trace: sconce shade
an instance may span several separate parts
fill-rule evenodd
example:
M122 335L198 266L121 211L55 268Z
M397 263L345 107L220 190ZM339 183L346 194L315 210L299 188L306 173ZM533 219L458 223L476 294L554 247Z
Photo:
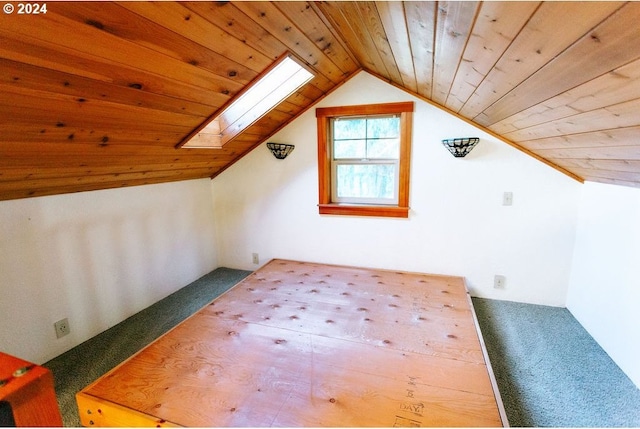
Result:
M467 155L475 146L479 142L479 138L475 137L469 137L465 138L460 138L448 139L442 140L443 145L456 157L463 157Z
M283 159L287 157L289 153L293 150L295 146L290 144L274 143L270 142L266 144L269 149L277 159Z

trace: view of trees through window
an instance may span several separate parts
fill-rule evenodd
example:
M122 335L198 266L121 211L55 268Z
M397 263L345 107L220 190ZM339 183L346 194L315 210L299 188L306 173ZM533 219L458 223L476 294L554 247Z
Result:
M332 157L334 180L334 196L336 201L344 201L383 204L397 204L397 194L398 166L400 151L400 116L371 116L373 117L338 118L334 119L332 125L333 150Z

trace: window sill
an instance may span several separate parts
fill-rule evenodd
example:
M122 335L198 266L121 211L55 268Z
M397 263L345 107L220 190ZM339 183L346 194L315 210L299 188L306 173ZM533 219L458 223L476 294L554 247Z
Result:
M402 218L408 218L409 207L388 206L364 205L360 205L338 204L335 203L331 204L318 204L320 214L331 215L365 216L389 217Z

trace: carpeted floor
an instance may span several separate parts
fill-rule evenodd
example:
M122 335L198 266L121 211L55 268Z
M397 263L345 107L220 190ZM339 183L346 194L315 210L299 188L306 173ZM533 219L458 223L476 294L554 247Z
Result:
M501 394L510 425L523 427L640 427L640 391L575 319L567 309L561 308L473 298L474 306Z
M640 392L577 322L566 309L473 298L474 305L509 420L511 426L548 427L640 427ZM64 425L68 427L80 426L80 422L74 394L247 276L251 272L220 268L108 330L45 364L53 373Z

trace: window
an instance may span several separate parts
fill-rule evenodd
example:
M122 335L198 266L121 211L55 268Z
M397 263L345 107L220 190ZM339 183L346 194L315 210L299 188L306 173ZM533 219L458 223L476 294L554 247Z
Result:
M201 126L184 139L178 147L191 148L220 148L258 120L314 77L312 73L290 54L286 54L251 84L248 89L242 92L219 113L210 118Z
M332 214L393 217L408 217L409 178L410 154L413 102L323 108L315 109L318 124L319 214Z

